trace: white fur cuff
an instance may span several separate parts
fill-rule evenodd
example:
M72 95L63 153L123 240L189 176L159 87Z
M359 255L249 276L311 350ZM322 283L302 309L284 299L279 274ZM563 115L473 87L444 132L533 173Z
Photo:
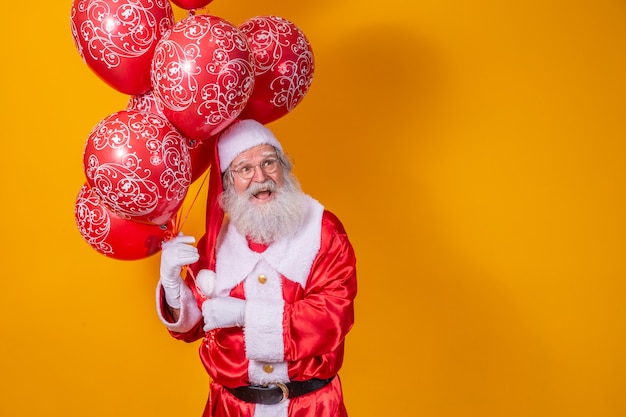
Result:
M177 322L173 323L166 320L163 311L168 308L163 301L163 288L160 282L159 282L156 289L156 297L157 313L160 320L169 330L181 333L191 330L202 318L202 313L198 307L194 296L191 290L185 285L181 285L181 290L180 301L181 305L179 318Z

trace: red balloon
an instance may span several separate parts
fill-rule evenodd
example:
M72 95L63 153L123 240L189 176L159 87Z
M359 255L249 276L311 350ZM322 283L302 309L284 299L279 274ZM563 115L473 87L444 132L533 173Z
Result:
M140 94L150 90L150 67L156 45L165 32L174 24L174 16L172 8L168 0L73 0L70 17L72 34L76 48L88 67L105 82L114 89L125 94Z
M165 118L165 116L160 108L152 90L151 90L143 94L131 96L127 104L126 110L131 110L148 112L153 113Z
M210 166L211 162L211 157L216 138L215 136L205 140L185 139L190 154L191 164L191 181L192 183L205 173ZM144 111L154 113L164 117L163 113L159 107L154 95L151 91L141 95L132 96L129 100L126 110Z
M252 92L254 85L254 76L253 57L244 35L232 24L218 17L207 15L192 15L176 23L172 28L158 43L152 64L151 73L153 91L167 119L188 138L198 140L205 140L216 134L234 121L244 108Z
M255 61L255 85L252 95L240 116L241 119L254 119L263 124L269 123L285 115L294 109L302 100L310 88L314 73L314 56L309 42L301 30L291 22L283 18L275 16L261 16L250 19L238 27L244 33L253 52Z
M213 0L171 0L174 4L184 9L190 10L204 7L209 4Z
M161 243L173 236L173 221L163 226L159 226L135 222L124 218L109 210L101 201L89 186L85 183L81 188L75 202L74 210L75 220L80 233L86 242L94 249L105 256L120 260L137 260L153 255L161 249Z
M201 141L190 139L186 140L190 155L192 168L191 177L191 182L194 182L204 174L210 166L217 136L217 135L209 139Z
M137 221L161 225L165 224L172 219L183 203L190 184L191 162L185 139L167 120L155 114L144 112L124 110L113 114L102 120L91 132L86 144L83 157L84 168L88 184L107 207L119 215Z

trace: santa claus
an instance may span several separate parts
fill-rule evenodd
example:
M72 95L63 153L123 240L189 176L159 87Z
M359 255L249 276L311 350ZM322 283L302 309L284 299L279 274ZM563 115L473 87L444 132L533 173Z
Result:
M174 338L190 342L202 339L200 357L211 379L210 392L204 416L282 417L347 416L340 381L337 374L342 365L345 339L354 322L354 300L357 288L354 252L341 222L317 201L303 193L280 143L268 128L253 120L241 120L230 126L218 138L207 207L207 231L195 247L195 237L181 235L163 244L157 298L157 310L160 318ZM180 273L189 265L184 279Z

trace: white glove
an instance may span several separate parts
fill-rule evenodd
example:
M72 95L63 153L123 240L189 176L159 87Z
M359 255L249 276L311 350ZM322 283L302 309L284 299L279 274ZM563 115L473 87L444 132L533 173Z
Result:
M166 301L169 306L176 309L180 308L180 289L183 282L181 275L181 271L183 266L194 263L199 260L199 254L197 248L191 245L196 242L194 236L186 236L179 232L179 235L172 239L163 243L162 247L160 271L160 281L164 289Z
M202 312L205 324L203 328L205 332L218 328L225 328L230 327L243 326L244 322L245 310L246 301L238 298L230 297L219 297L209 299L203 302L202 307Z

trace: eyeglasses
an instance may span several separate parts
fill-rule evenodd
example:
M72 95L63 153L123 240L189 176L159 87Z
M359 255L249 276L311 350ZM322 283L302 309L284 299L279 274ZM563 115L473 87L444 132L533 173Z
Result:
M264 160L260 163L255 165L248 164L236 170L231 169L232 172L236 172L243 180L248 180L254 177L256 170L256 166L260 167L264 174L271 174L275 172L278 168L279 164L279 160L275 158L269 158Z

